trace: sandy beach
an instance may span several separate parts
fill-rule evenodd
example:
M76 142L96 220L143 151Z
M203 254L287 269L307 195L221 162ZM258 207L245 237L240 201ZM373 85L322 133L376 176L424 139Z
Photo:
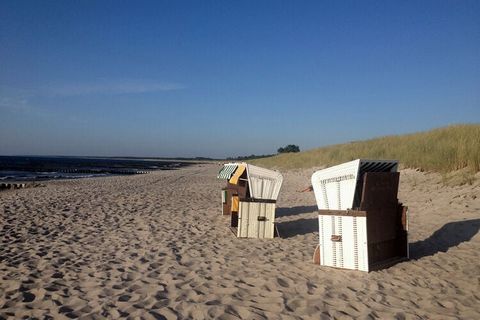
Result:
M277 222L281 237L273 239L237 239L228 228L228 217L221 216L220 191L225 181L216 179L220 165L203 164L170 171L159 171L141 175L45 182L43 187L0 192L0 319L43 318L67 319L71 318L100 319L125 317L131 319L480 319L480 185L449 187L442 184L440 175L409 170L401 171L399 200L409 207L411 260L381 271L368 273L321 267L312 263L312 255L318 240L318 223L313 192L297 193L309 185L313 169L282 172L285 177L277 208Z

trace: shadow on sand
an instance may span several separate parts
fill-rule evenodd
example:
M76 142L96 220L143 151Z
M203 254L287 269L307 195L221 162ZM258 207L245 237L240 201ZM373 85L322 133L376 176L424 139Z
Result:
M288 238L293 237L297 235L302 235L315 232L318 232L318 218L303 218L290 221L280 222L277 225L278 230L281 238ZM313 213L318 210L318 206L295 206L297 207L282 208L278 208L275 213L276 217L282 217L293 216L302 214L307 213Z
M295 206L297 207L283 208L277 208L275 213L276 217L282 217L296 215L307 213L315 212L319 209L318 208L317 206Z
M305 218L303 219L299 219L291 221L282 222L277 224L277 227L281 238L288 238L293 237L297 235L302 235L315 232L318 232L318 218Z
M470 240L480 231L480 219L472 219L463 221L451 222L446 224L436 231L427 239L415 242L410 244L410 259L419 259L427 256L431 256L439 252L446 252L451 248L457 246L462 243ZM288 238L300 235L304 235L309 233L318 232L318 218L304 218L291 221L281 222L277 224L281 238ZM277 216L286 216L304 213L309 213L316 210L316 206L301 206L290 208L280 208L281 213Z
M419 259L427 256L431 256L439 252L445 252L450 248L457 246L463 242L469 241L471 239L477 234L480 228L480 219L470 219L472 220L467 220L447 223L425 240L415 242L410 244L410 259Z

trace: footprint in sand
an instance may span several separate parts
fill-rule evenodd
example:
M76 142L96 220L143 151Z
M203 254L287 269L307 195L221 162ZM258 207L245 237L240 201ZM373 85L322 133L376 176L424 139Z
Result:
M118 299L118 301L123 302L129 301L131 297L130 295L121 295Z
M28 302L26 303L34 301L36 296L33 294L27 291L26 291L24 292L23 293L23 298L22 302Z
M288 288L289 287L289 283L285 280L281 278L277 278L277 281L279 285L285 288Z

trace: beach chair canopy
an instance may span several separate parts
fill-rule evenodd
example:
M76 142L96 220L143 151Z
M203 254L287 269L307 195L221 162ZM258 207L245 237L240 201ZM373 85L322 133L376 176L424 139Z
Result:
M230 179L237 168L238 166L238 164L234 163L227 163L229 164L225 164L221 170L219 172L216 178L228 180Z
M277 171L270 170L263 168L251 165L247 165L247 172L250 192L252 198L259 199L266 199L277 200L283 180L283 176Z
M318 208L320 209L343 210L351 209L359 205L359 192L361 192L363 177L364 173L369 172L396 172L398 167L398 160L374 160L358 159L318 171L313 174L311 179Z
M227 180L231 183L236 184L246 169L249 190L251 198L269 200L277 200L283 180L283 176L279 172L259 167L244 163L226 163L217 176L218 178Z

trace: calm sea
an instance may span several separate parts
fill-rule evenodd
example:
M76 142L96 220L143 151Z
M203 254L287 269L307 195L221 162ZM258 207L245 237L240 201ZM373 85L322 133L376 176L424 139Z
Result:
M190 162L171 160L128 158L108 158L86 157L57 157L23 156L0 156L0 182L13 181L31 181L61 179L70 179L107 176L125 174L138 174L146 171L161 170L170 170L179 168L191 164Z

